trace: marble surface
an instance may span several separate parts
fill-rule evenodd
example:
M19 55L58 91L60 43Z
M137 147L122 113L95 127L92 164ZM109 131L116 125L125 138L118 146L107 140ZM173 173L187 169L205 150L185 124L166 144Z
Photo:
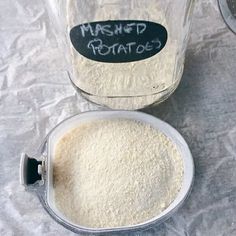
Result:
M166 121L179 130L188 143L192 152L196 167L196 177L192 193L182 208L171 218L161 225L155 227L143 232L132 233L128 235L165 236L230 236L236 235L236 88L236 36L225 25L220 14L215 0L196 1L191 37L186 56L186 64L183 78L180 85L174 94L165 102L158 106L144 109L145 112L152 114ZM94 109L102 109L89 104L76 94L68 79L63 55L59 52L56 37L52 31L44 1L16 0L9 0L0 2L0 96L0 154L1 161L0 170L0 235L9 236L43 235L50 236L76 235L54 222L44 210L35 196L24 191L23 187L19 185L19 168L20 152L26 152L33 155L49 130L64 119L79 112Z

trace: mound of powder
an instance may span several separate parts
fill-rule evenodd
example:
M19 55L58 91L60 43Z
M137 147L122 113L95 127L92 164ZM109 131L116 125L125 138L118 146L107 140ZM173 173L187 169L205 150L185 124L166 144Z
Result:
M147 124L126 119L112 119L110 120L103 120L91 121L80 125L67 133L60 139L56 145L53 163L53 172L55 204L58 209L66 218L75 223L87 227L97 227L95 228L126 226L141 223L158 215L171 204L176 197L181 188L183 177L183 162L181 154L174 143L161 132Z

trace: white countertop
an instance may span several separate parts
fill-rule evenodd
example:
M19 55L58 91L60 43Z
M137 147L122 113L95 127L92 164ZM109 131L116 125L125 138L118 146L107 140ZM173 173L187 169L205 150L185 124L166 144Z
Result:
M236 84L236 36L227 28L222 19L215 0L203 0L196 3L191 37L186 56L186 63L184 75L180 85L174 94L165 102L157 107L148 108L143 110L166 121L179 130L190 146L196 164L196 178L192 193L182 208L170 219L163 224L150 229L145 232L133 233L129 235L166 236L174 235L183 236L227 236L236 235ZM59 51L56 39L51 29L44 1L15 0L1 1L0 14L0 40L1 44L0 71L0 153L1 160L0 175L0 235L9 236L38 236L42 235L53 236L74 235L52 220L44 210L36 197L26 192L19 184L19 161L21 152L33 153L41 143L47 132L62 120L79 112L99 108L88 103L78 96L69 81L63 56Z

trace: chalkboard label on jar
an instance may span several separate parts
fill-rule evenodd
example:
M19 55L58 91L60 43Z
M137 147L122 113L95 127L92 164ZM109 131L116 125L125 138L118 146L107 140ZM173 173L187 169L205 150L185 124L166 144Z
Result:
M156 23L147 21L127 20L118 20L114 21L105 21L86 23L73 27L70 32L70 39L75 49L82 55L87 58L95 61L111 63L117 63L130 62L142 60L153 56L163 49L167 41L167 31L165 27Z

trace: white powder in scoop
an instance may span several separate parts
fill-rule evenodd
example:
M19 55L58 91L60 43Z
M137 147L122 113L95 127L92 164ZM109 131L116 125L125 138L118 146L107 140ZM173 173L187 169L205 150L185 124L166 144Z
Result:
M100 120L86 123L81 125L65 134L58 142L55 149L54 166L54 180L55 202L58 209L63 213L65 217L77 224L87 227L112 227L132 225L144 222L158 215L171 204L176 197L181 188L183 177L183 162L180 153L174 143L162 133L148 125L140 122L123 119L116 119L112 120Z
M102 104L114 109L138 109L160 100L164 96L171 92L166 92L159 94L164 90L168 90L173 91L182 74L176 71L176 61L178 46L175 36L169 29L165 14L167 9L161 8L159 1L155 0L112 0L87 1L81 0L74 1L70 0L67 6L68 30L77 25L85 23L97 21L118 20L143 20L156 22L165 26L168 32L168 39L165 47L156 55L144 60L126 63L106 63L94 61L86 58L78 53L71 44L71 55L74 74L73 81L76 86L87 93L95 97L85 96L96 103ZM128 98L114 99L106 97L109 96L116 96L120 97L129 96ZM178 69L181 69L181 64ZM131 98L136 97L137 99Z

